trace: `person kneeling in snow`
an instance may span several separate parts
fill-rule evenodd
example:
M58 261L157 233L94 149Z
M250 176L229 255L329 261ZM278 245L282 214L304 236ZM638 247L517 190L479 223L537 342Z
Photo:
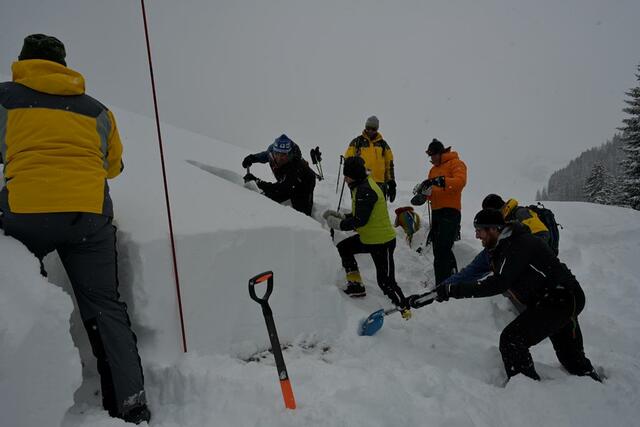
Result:
M266 196L279 203L290 200L293 208L311 217L313 205L313 196L316 180L316 175L305 160L301 156L299 147L293 141L283 134L275 140L266 152L249 155L243 161L242 166L248 168L255 162L264 164L268 160L277 182L271 183L260 180L251 173L247 173L244 177L245 183L255 181L259 189L263 191Z
M113 114L98 101L85 94L84 77L66 66L64 45L57 38L40 34L26 36L18 61L12 65L13 81L0 84L0 130L0 144L6 184L0 193L0 208L3 212L2 225L6 234L19 240L41 261L41 274L46 275L42 260L48 253L56 250L69 277L100 375L103 405L110 415L135 424L150 420L150 412L146 404L141 362L126 306L119 298L117 268L116 229L112 222L114 212L106 179L116 178L122 171L122 146Z
M499 346L508 378L522 374L539 381L529 349L548 337L551 341L559 361L570 374L589 377L601 382L591 363L584 353L582 336L577 316L585 307L585 296L579 283L566 265L560 262L551 249L543 240L532 235L528 227L518 222L506 224L500 211L493 209L483 209L474 218L476 237L488 251L493 275L474 282L444 283L437 287L437 300L441 302L453 298L486 297L508 292L526 307L502 332Z
M350 157L345 160L343 171L345 181L351 190L352 202L352 213L347 215L331 210L324 211L323 216L330 228L346 231L356 230L358 234L341 241L337 246L346 273L347 283L346 294L352 297L364 297L366 293L354 254L368 253L372 256L376 269L378 285L384 293L397 306L401 308L402 318L409 319L411 315L409 304L402 291L395 281L394 262L394 251L396 244L396 234L390 220L384 195L381 189L371 177L367 176L364 160L359 157Z

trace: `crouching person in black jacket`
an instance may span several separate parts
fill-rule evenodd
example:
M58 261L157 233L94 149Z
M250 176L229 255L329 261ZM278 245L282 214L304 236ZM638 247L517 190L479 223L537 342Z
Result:
M244 178L245 183L255 181L259 189L263 191L266 196L279 203L290 200L293 208L311 217L313 205L313 194L316 182L316 175L305 160L301 157L299 148L293 141L283 134L275 140L266 152L248 156L243 161L243 167L249 167L257 156L268 155L269 162L277 182L271 183L260 180L251 173L247 173Z
M499 346L508 378L520 373L539 381L529 349L548 337L551 341L559 361L570 374L581 376L587 375L598 381L602 381L584 353L582 336L577 317L585 305L585 296L578 282L567 266L560 262L546 243L531 234L527 227L517 222L506 224L500 212L494 209L484 209L475 216L476 236L489 251L493 275L479 281L443 284L437 287L438 301L444 301L453 298L487 297L507 292L527 308L502 331Z

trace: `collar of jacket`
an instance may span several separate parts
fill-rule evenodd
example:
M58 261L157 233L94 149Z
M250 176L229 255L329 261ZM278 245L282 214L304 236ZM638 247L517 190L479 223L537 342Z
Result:
M52 61L36 59L17 61L12 64L13 81L28 87L37 91L53 95L82 95L85 91L85 84L83 76L79 73L58 63Z
M501 210L503 216L506 220L513 213L518 206L518 202L516 199L510 198L504 205Z
M457 152L453 151L447 151L449 152L444 152L441 157L441 164L447 163L448 162L452 160L456 160L460 158Z
M529 228L525 225L517 221L512 221L507 224L503 229L497 241L496 248L501 241L506 239L524 234L530 233Z
M356 188L367 181L368 179L368 174L365 178L360 180L354 181L349 184L348 185L349 189L352 190Z
M379 141L383 139L382 134L379 132L378 131L372 141L365 132L367 131L363 130L362 135L365 139L365 140L371 144L372 144Z

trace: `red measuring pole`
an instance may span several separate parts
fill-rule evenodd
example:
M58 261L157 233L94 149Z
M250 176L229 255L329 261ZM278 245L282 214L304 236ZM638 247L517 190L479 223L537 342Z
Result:
M150 75L152 90L156 124L160 155L164 188L166 208L167 209L173 265L176 288L180 322L182 339L183 352L187 353L187 347L185 325L182 304L176 252L172 220L170 201L168 187L166 170L164 158L164 153L161 133L155 82L152 61L150 43L150 38L148 29L145 5L144 0L141 0L142 11L145 35Z

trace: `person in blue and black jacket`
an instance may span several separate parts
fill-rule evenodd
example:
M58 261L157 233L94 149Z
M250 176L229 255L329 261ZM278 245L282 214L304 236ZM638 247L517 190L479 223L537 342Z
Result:
M483 209L473 218L477 237L488 251L492 274L484 279L453 283L444 283L436 287L439 302L455 299L487 297L508 292L526 308L502 332L499 346L508 378L520 374L539 380L529 349L546 338L550 339L560 362L570 374L590 377L597 381L601 379L584 353L583 340L577 317L585 307L585 295L578 281L566 265L560 262L551 249L543 240L533 236L526 226L517 222L506 224L500 211L493 209Z

